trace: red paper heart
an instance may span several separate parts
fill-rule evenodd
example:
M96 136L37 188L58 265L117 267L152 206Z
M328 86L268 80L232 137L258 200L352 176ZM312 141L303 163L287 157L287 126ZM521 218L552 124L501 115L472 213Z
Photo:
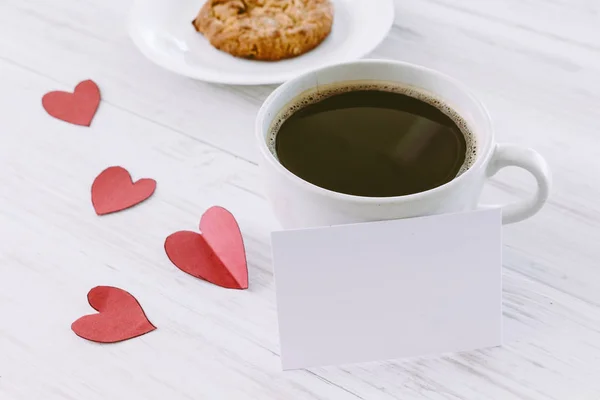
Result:
M130 175L128 171L121 167L116 166L108 168L95 178L91 188L92 202L97 215L103 215L123 210L138 204L150 197L154 193L156 186L156 181L152 179L141 179L133 183Z
M63 121L82 126L90 126L92 120L96 112L100 102L100 92L96 83L91 80L87 80L78 84L75 89L74 93L59 91L50 92L43 96L42 103L45 110L52 116Z
M99 286L92 289L88 294L88 301L91 307L97 310L99 314L86 315L73 322L71 328L78 336L91 341L102 343L114 343L137 337L153 331L157 328L149 321L137 300L129 293L119 288L104 286Z
M188 231L177 232L166 238L165 245L165 250L172 263L183 271L191 275L222 287L236 289L248 289L248 275L245 251L243 241L239 227L233 215L223 207L212 207L201 216L200 226L201 234Z

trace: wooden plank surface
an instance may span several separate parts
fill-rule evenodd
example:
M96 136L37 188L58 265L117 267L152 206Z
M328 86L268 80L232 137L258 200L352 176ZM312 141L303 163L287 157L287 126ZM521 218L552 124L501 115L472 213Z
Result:
M269 235L277 225L262 193L253 134L254 115L274 86L240 87L195 82L164 71L145 60L128 39L126 29L128 0L1 0L0 13L0 398L9 400L192 399L600 399L600 234L600 4L595 0L446 0L396 1L396 22L389 36L371 56L414 62L446 72L468 84L490 109L499 139L533 147L546 157L554 172L555 187L548 205L537 217L504 229L504 319L506 344L502 348L437 357L281 372ZM201 212L215 203L229 208L239 220L247 244L251 289L246 292L226 291L187 276L172 266L162 250L165 237L176 230L196 229ZM147 336L114 346L95 345L78 338L70 330L71 321L91 311L84 296L95 285L121 286L136 296L159 329ZM93 178L108 165L123 165L137 178L152 177L159 182L154 198L126 213L98 218L92 213L88 191ZM41 96L49 90L68 89L86 77L100 84L104 99L91 129L81 129L49 118L40 107ZM484 198L505 201L525 195L533 180L520 170L507 170L498 175L485 190Z

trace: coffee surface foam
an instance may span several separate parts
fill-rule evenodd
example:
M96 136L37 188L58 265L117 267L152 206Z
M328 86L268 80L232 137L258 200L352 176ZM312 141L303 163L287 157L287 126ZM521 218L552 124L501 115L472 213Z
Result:
M397 93L409 96L435 107L449 117L457 126L463 134L466 142L466 151L465 160L457 175L459 176L471 167L477 158L477 143L476 138L466 121L452 108L444 101L434 95L416 87L390 82L366 81L350 81L315 87L300 94L284 107L272 122L267 135L267 145L271 153L277 158L276 147L277 134L282 124L292 115L305 107L341 93L364 90L373 90Z

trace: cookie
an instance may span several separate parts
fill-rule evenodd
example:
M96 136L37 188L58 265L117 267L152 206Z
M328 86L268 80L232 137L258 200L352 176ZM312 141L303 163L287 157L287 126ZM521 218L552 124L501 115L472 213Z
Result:
M298 56L311 50L320 44L330 33L333 22L333 7L330 0L208 0L203 6L193 24L197 31L203 34L213 46L234 56L259 60L274 61Z

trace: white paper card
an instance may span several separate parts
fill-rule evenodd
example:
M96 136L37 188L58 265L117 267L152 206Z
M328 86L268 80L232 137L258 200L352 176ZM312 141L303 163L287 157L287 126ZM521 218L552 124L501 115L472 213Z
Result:
M283 369L291 369L369 361L469 350L501 345L501 210L486 210L465 213L300 230L273 232L272 238L282 363Z

